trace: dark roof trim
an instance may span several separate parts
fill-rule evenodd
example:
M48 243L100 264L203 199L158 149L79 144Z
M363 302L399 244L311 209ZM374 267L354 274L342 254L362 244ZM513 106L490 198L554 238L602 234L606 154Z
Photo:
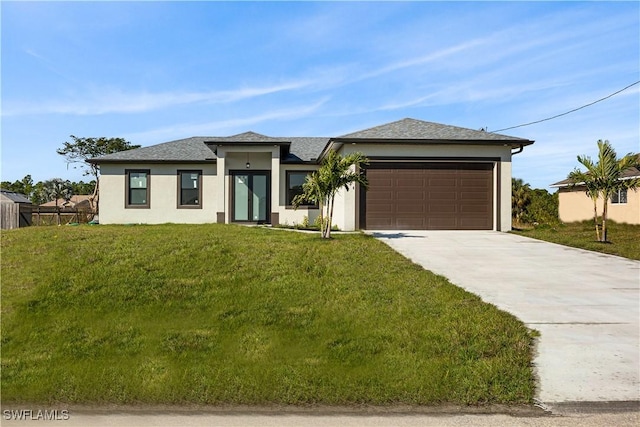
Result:
M473 140L457 139L453 140L441 139L374 139L352 138L332 138L331 142L358 144L358 143L367 144L393 144L422 145L426 144L441 145L469 144L476 145L500 145L517 147L530 145L534 143L534 141L524 139L520 140L507 139L503 140Z
M143 159L145 160L137 159L88 159L87 162L97 164L109 163L120 164L163 164L167 163L174 164L194 164L211 163L213 164L217 162L217 159L213 158L201 160L191 160L169 159L153 160L155 159Z

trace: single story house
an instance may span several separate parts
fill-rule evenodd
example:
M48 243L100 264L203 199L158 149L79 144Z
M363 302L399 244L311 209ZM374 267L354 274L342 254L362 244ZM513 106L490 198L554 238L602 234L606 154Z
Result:
M566 179L550 185L553 188L558 188L559 214L561 222L573 222L593 219L593 200L587 196L584 185L574 185L570 179ZM608 219L621 223L636 224L640 224L640 192L631 190L622 189L615 193L611 197L607 202ZM624 171L620 179L624 180L627 179L640 178L640 169L637 167L632 167ZM597 209L600 214L603 209L604 200L600 199L597 203ZM640 153L637 158L640 165Z
M309 205L293 209L290 202L300 191L306 175L318 168L329 149L344 155L353 152L362 152L371 160L365 171L369 184L368 191L353 185L350 191L341 191L336 198L333 222L342 230L370 229L375 230L442 229L507 231L511 229L511 157L534 142L526 139L407 118L338 137L272 137L250 132L224 137L193 137L98 157L88 161L99 165L101 175L99 204L100 224L135 223L252 223L277 225L301 223L306 216L311 223L319 214L318 206Z
M87 210L91 209L90 201L91 195L74 195L68 200L63 199L65 198L61 198L44 203L39 206L50 207L70 208L74 209L74 208Z

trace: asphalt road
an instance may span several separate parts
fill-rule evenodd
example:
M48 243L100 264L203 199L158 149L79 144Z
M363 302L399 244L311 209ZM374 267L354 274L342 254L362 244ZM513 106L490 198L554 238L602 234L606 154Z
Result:
M505 426L514 427L524 426L535 427L601 427L605 426L636 427L640 424L640 412L590 413L578 413L559 415L542 414L538 415L476 414L417 414L411 413L375 414L337 413L318 411L311 413L292 413L280 412L268 414L245 411L227 413L194 411L190 413L166 411L119 411L89 410L81 411L69 410L67 419L55 421L44 421L40 419L29 419L25 420L7 419L3 409L2 426L36 427L46 425L52 425L68 427L163 427L167 426L190 427L218 426L223 427L327 427L331 426L358 427L458 427L466 426L491 427Z

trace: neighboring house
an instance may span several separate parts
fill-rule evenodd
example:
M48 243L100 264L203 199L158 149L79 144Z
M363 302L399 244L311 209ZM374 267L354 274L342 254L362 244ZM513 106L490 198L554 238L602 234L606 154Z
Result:
M0 229L12 229L31 225L31 214L32 204L26 195L3 189L0 190L1 211L0 218Z
M362 151L372 162L364 169L370 184L367 192L355 184L349 192L341 191L336 198L333 222L342 230L368 229L389 230L430 229L474 229L507 231L511 229L511 156L534 142L525 139L411 119L404 119L339 137L271 137L251 132L225 137L194 137L107 155L88 160L100 166L100 224L127 223L263 223L275 225L301 223L306 215L311 223L319 214L318 206L303 206L294 211L290 201L300 192L306 175L317 169L328 150L335 150L343 155Z
M593 200L587 196L584 186L577 185L573 186L570 178L551 184L551 188L558 188L559 214L561 222L572 222L593 219ZM640 224L640 192L632 190L620 190L608 200L608 208L607 215L608 219L621 223L636 224ZM640 169L634 167L626 170L622 175L621 179L640 178ZM597 209L600 215L603 209L603 200L599 199L597 203ZM638 160L640 163L640 155L638 155Z
M57 206L61 208L73 208L89 210L91 209L90 202L91 195L73 195L68 201L62 198L44 203L38 206L49 207L53 207Z

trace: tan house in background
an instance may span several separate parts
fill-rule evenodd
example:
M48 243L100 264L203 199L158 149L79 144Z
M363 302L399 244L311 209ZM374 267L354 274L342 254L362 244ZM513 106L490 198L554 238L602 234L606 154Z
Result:
M593 201L587 196L584 186L577 185L573 186L570 179L566 179L550 185L553 188L558 188L559 212L559 217L562 222L573 222L593 219ZM615 194L608 201L608 219L621 223L634 224L640 224L640 192L632 190L621 190ZM627 170L623 173L622 179L640 178L640 169L635 167ZM598 213L602 212L604 200L600 199L597 204ZM640 154L638 158L640 162Z
M62 198L57 199L59 200L53 200L42 204L39 206L48 207L53 207L57 206L61 208L71 208L86 209L90 209L90 201L91 195L73 195L68 201Z

